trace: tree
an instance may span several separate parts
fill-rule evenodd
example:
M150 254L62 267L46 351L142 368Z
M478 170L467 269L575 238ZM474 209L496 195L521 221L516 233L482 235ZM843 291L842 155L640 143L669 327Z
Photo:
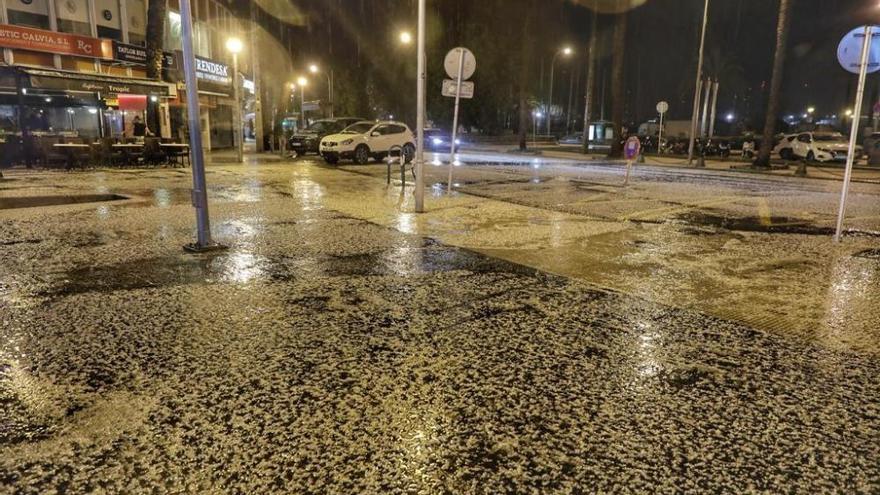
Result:
M587 70L587 78L585 92L585 106L583 136L583 154L589 153L589 130L592 119L595 85L597 66L598 21L598 12L594 10L592 14L591 31L588 51Z
M518 125L519 139L519 149L524 152L527 148L527 137L530 118L529 89L532 54L534 41L531 35L531 24L533 16L536 12L537 0L530 0L527 13L522 22L522 32L520 52L520 70L518 82L518 105L519 121Z
M620 133L624 126L625 84L626 42L627 20L627 10L623 10L615 16L612 46L612 73L611 78L612 120L615 127L614 138L609 156L614 157L621 157L623 153L622 135Z
M769 92L766 118L763 137L759 153L755 163L755 167L769 167L770 159L776 127L776 121L781 105L780 99L786 58L787 42L790 27L791 9L794 0L780 0L775 52L772 76Z
M147 77L152 79L161 80L162 76L163 46L165 30L166 10L166 0L149 0L147 17L146 44L147 59L146 66Z

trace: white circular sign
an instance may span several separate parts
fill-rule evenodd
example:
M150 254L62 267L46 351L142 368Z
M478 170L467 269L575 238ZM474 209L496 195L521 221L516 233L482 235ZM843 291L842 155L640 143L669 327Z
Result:
M657 104L656 108L657 112L661 114L665 114L669 109L669 105L666 101L662 101Z
M476 69L476 60L474 54L468 49L461 46L450 51L446 56L444 63L445 70L450 78L455 79L458 77L459 68L461 61L462 53L464 56L464 63L462 67L462 80L467 80L472 77Z
M861 58L861 54L864 41L865 27L863 26L853 30L846 35L841 41L838 48L838 60L842 67L849 72L856 74L860 74ZM880 70L880 42L880 26L873 26L873 32L872 41L869 54L868 73L873 73Z

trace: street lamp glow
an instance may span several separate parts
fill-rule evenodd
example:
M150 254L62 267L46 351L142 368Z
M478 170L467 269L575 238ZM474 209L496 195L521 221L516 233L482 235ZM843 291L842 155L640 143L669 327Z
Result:
M299 77L297 80L297 84L302 87L306 87L308 84L308 80L304 77Z
M734 118L735 120L735 115L732 113L728 113L726 116L727 123L728 122L733 122Z
M853 111L852 109L848 109L845 111L845 115L848 117L851 117L853 115Z
M290 83L289 86L292 92L296 90L296 84L294 83Z
M564 49L563 47L562 53L567 56L572 54L573 53L573 49L570 47L565 47Z
M309 72L313 73L311 74L316 74L319 72L319 68L317 65L313 64L312 63L309 67Z
M399 36L399 39L402 44L406 44L407 45L412 43L412 35L410 32L406 31L402 31Z
M226 43L226 47L229 52L233 54L237 54L241 52L243 48L243 44L241 40L237 38L233 37L228 39Z
M813 114L815 112L815 108L814 107L810 107L807 109L807 113L809 114Z

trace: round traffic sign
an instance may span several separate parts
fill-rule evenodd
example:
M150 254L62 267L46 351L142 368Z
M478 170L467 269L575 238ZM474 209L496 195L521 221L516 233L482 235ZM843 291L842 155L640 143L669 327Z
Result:
M662 101L658 103L656 108L657 112L661 114L665 114L669 110L669 106L668 102L664 101Z
M444 66L448 76L453 79L457 79L461 62L461 57L464 56L462 68L462 80L467 80L472 77L476 69L476 60L474 55L469 49L462 47L452 49L447 55L444 62Z
M866 27L862 26L851 31L842 39L839 45L837 54L839 62L843 68L849 72L856 74L860 74L861 58L861 54L865 37L865 31ZM877 72L880 68L880 43L877 42L880 37L880 26L874 26L869 55L869 59L867 71L871 73Z
M636 136L632 136L626 140L625 147L624 146L625 158L628 160L633 160L638 157L641 149L641 144L639 138Z

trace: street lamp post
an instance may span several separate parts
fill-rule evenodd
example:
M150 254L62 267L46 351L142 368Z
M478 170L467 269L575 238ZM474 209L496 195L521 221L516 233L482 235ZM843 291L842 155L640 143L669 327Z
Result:
M190 138L190 146L193 180L192 203L196 211L197 233L197 242L183 247L188 251L193 252L203 252L223 248L213 241L211 236L204 162L204 153L202 147L202 135L193 44L193 35L192 14L190 0L180 0L180 7L182 35L184 76L186 84L187 114Z
M229 38L226 44L227 50L232 54L233 62L233 81L235 105L233 117L233 122L234 138L236 142L237 150L237 158L239 163L244 162L243 151L242 120L241 113L241 97L238 62L238 54L242 51L243 45L242 41L237 38Z
M693 111L688 155L688 166L693 163L695 143L697 130L697 123L699 111L700 98L702 90L701 84L703 68L705 42L708 20L709 0L705 0L701 39L699 51L698 64L697 70Z
M424 188L425 184L424 171L424 135L426 103L426 0L418 0L418 30L417 53L417 116L416 129L417 127L415 164L416 174L415 201L415 213L424 213ZM405 42L403 35L400 40Z
M299 77L296 83L300 86L301 100L301 115L303 127L304 128L307 126L305 105L305 88L308 84L308 80L304 77Z
M328 90L328 102L330 109L330 118L334 118L334 105L333 100L334 96L333 85L333 71L332 69L325 74L327 78ZM320 71L320 68L315 64L309 65L309 71L313 74L317 75Z
M573 51L570 47L564 47L556 52L553 57L551 63L548 100L547 117L546 130L547 128L547 135L551 135L552 111L552 102L554 82L555 64L559 55L563 55L567 56L571 55Z

